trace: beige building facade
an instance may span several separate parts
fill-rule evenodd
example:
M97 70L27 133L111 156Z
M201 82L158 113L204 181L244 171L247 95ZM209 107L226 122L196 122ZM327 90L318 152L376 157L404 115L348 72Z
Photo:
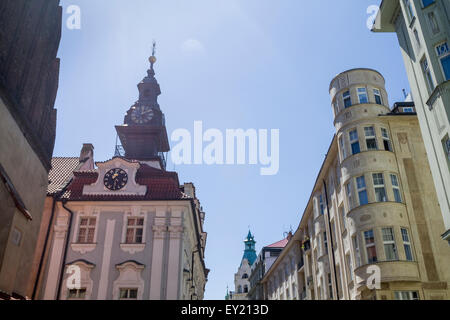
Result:
M439 238L445 229L413 102L396 103L390 110L383 75L371 69L353 69L340 74L331 81L330 90L336 132L315 184L297 231L263 279L267 299L285 299L292 298L313 300L334 299L374 299L378 300L411 299L449 299L450 263L449 246ZM292 292L296 287L299 292Z
M393 32L397 34L416 108L419 122L439 202L446 228L442 234L442 238L450 242L450 2L446 0L383 0L372 31L379 32Z

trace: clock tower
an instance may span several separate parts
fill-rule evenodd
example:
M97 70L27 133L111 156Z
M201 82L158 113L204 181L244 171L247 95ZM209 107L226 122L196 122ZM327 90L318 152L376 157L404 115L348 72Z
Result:
M155 43L153 43L153 50L152 55L149 59L150 64L150 68L147 72L147 76L138 84L139 98L127 112L124 119L124 124L116 126L116 130L125 152L125 158L136 160L154 162L159 162L161 169L165 169L165 162L163 152L169 152L170 148L165 123L165 117L161 110L157 101L158 96L161 94L160 87L156 79L153 66L156 61L155 52Z

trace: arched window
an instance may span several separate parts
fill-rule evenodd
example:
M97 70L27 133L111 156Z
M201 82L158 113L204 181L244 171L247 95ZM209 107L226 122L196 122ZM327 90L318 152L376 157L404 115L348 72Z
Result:
M242 277L242 279L248 279L249 277L247 273L244 273Z
M244 288L244 293L248 293L248 285L245 285Z

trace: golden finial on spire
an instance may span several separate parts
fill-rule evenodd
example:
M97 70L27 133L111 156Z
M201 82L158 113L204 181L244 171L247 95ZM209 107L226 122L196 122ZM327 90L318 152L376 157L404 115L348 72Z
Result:
M153 66L153 65L157 60L155 56L155 53L156 43L153 39L152 55L149 59L150 62L152 66Z

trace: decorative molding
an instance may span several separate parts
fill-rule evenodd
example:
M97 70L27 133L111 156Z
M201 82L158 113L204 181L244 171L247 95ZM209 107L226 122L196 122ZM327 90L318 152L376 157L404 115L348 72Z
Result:
M127 252L131 254L135 254L136 252L140 252L144 250L146 245L146 243L122 243L121 242L120 247L124 252Z
M136 175L137 171L140 167L140 164L137 162L130 162L121 158L117 157L102 163L98 162L96 163L98 167L98 177L96 182L90 185L85 185L83 188L83 195L132 195L145 196L147 190L147 186L140 185L136 183ZM128 177L128 181L124 188L116 191L112 191L106 188L103 182L104 176L110 169L118 168L123 170L127 173Z
M97 243L71 243L71 249L76 252L78 252L82 254L93 251L96 247Z
M118 265L116 265L116 269L120 272L119 276L113 283L113 299L118 301L121 288L138 288L137 300L143 300L144 285L144 281L142 278L141 274L145 267L144 265L137 263L133 261L128 261Z
M167 226L165 225L154 225L152 226L153 234L153 238L156 239L164 239L165 236L167 231Z

